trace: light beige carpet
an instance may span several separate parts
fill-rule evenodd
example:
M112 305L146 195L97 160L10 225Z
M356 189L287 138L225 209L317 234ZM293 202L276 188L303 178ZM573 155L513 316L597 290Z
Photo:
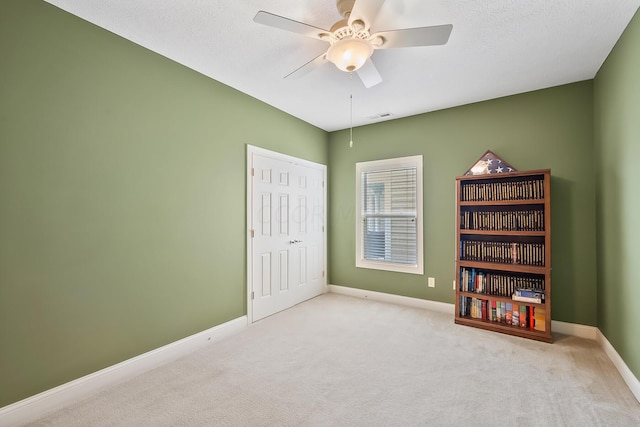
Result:
M449 426L640 426L640 406L602 350L594 341L558 335L552 345L456 325L450 315L331 294L326 294L256 323L244 331L179 360L108 388L33 424L39 426Z

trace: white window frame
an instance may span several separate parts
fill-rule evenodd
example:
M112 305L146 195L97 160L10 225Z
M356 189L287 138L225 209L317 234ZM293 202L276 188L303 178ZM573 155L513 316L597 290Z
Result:
M423 155L356 163L356 267L424 275L423 226ZM416 264L412 265L395 263L386 261L375 261L364 259L363 235L365 224L364 219L362 177L363 173L393 169L410 168L416 168L416 234L417 238L416 255Z

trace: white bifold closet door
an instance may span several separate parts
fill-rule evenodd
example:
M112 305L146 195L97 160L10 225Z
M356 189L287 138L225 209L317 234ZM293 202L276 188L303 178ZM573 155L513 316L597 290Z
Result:
M248 198L251 202L249 251L249 286L252 321L256 321L323 293L326 287L325 268L325 182L326 167L275 153L261 150L248 152L251 170L249 188L251 193Z

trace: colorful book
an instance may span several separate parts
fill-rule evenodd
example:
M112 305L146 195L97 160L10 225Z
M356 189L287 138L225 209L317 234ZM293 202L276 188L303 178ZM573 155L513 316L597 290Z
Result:
M535 308L532 306L530 306L529 309L529 316L528 327L531 329L533 329L535 324L535 317L534 319L535 313Z
M477 272L476 274L475 287L475 291L478 293L484 293L483 284L483 273L481 272Z
M546 329L546 313L544 308L540 307L539 307L535 309L534 321L534 329L540 331L544 332Z

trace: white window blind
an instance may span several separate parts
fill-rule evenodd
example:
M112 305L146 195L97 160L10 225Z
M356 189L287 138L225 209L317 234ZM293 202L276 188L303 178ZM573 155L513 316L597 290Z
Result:
M421 206L422 156L415 156L407 158L394 159L372 162L358 163L357 168L359 183L357 183L359 221L357 233L357 266L361 267L400 271L422 274L422 211Z

